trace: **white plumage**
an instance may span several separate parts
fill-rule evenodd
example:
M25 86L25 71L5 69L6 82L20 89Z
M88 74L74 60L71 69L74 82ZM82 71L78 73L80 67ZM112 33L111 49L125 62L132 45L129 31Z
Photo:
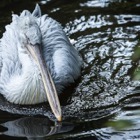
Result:
M81 66L82 62L77 51L74 48L65 34L60 24L51 18L46 15L41 16L41 11L38 4L32 14L28 10L24 10L20 15L13 15L11 24L6 26L6 30L2 37L0 41L0 93L9 101L18 104L34 104L43 102L47 101L47 99L39 68L34 59L27 52L26 46L29 42L33 45L37 44L41 44L41 52L45 62L47 64L58 93L61 93L65 86L67 86L72 83L80 76L81 70Z

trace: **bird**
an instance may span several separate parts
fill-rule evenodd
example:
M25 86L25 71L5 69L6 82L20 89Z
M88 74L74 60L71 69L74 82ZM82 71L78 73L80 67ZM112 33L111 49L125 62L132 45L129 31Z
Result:
M40 7L37 3L32 13L28 10L23 10L19 15L15 14L12 14L12 22L5 26L5 31L2 36L0 40L0 92L6 99L8 101L14 104L26 105L39 104L37 103L49 102L51 109L58 121L62 120L61 108L58 96L66 87L73 83L79 78L81 74L82 60L80 55L78 51L74 48L66 34L63 29L60 23L50 17L46 14L42 15L42 12Z

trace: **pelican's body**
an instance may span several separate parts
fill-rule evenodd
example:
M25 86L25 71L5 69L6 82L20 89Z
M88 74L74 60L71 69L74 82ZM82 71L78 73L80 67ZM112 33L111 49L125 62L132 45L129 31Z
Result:
M0 93L9 101L16 104L35 104L47 101L47 98L41 76L40 70L35 60L28 53L28 48L24 47L29 44L33 45L40 44L41 48L41 54L44 59L44 61L47 65L51 75L56 87L57 92L61 93L65 86L69 85L69 84L74 82L80 75L81 67L81 59L78 54L78 53L71 44L69 40L65 34L60 24L46 15L41 16L41 12L38 4L32 14L26 10L23 11L20 16L14 14L13 16L11 24L6 26L6 31L0 41Z

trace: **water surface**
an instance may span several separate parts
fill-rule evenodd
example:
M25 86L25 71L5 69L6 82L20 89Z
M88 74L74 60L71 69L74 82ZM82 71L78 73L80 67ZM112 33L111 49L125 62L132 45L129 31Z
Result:
M83 59L83 67L81 79L78 81L76 86L70 88L60 97L61 101L63 116L63 120L62 124L57 123L48 105L44 104L36 106L19 106L9 103L2 97L0 97L0 112L1 116L0 119L1 137L8 140L13 139L40 139L38 140L47 139L78 139L113 140L117 139L122 140L136 140L140 139L140 82L133 80L133 74L139 62L134 62L131 58L134 52L135 48L139 46L140 30L140 16L139 12L140 4L139 0L76 0L78 1L71 0L67 1L63 0L60 1L56 0L46 0L36 1L32 0L27 2L19 2L6 6L10 10L4 10L7 8L1 8L0 15L0 36L5 31L4 26L11 21L11 11L18 13L25 9L33 10L36 2L40 3L42 9L42 13L46 13L51 17L55 19L62 24L67 35L72 39L74 39L74 46L79 52ZM130 122L133 124L122 129L115 129L116 127L111 127L110 122L116 122L123 124L119 121Z

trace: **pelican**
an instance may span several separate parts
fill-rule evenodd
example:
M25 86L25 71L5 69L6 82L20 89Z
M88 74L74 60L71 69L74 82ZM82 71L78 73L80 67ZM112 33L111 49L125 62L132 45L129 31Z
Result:
M0 92L10 103L25 105L36 104L48 101L53 112L58 121L61 121L62 117L61 109L59 101L58 96L63 90L67 86L72 83L80 76L82 63L81 58L76 50L72 45L69 40L59 23L46 15L41 15L41 10L38 4L37 4L33 12L27 10L23 10L20 15L12 14L12 22L5 27L6 30L2 37L0 41Z

